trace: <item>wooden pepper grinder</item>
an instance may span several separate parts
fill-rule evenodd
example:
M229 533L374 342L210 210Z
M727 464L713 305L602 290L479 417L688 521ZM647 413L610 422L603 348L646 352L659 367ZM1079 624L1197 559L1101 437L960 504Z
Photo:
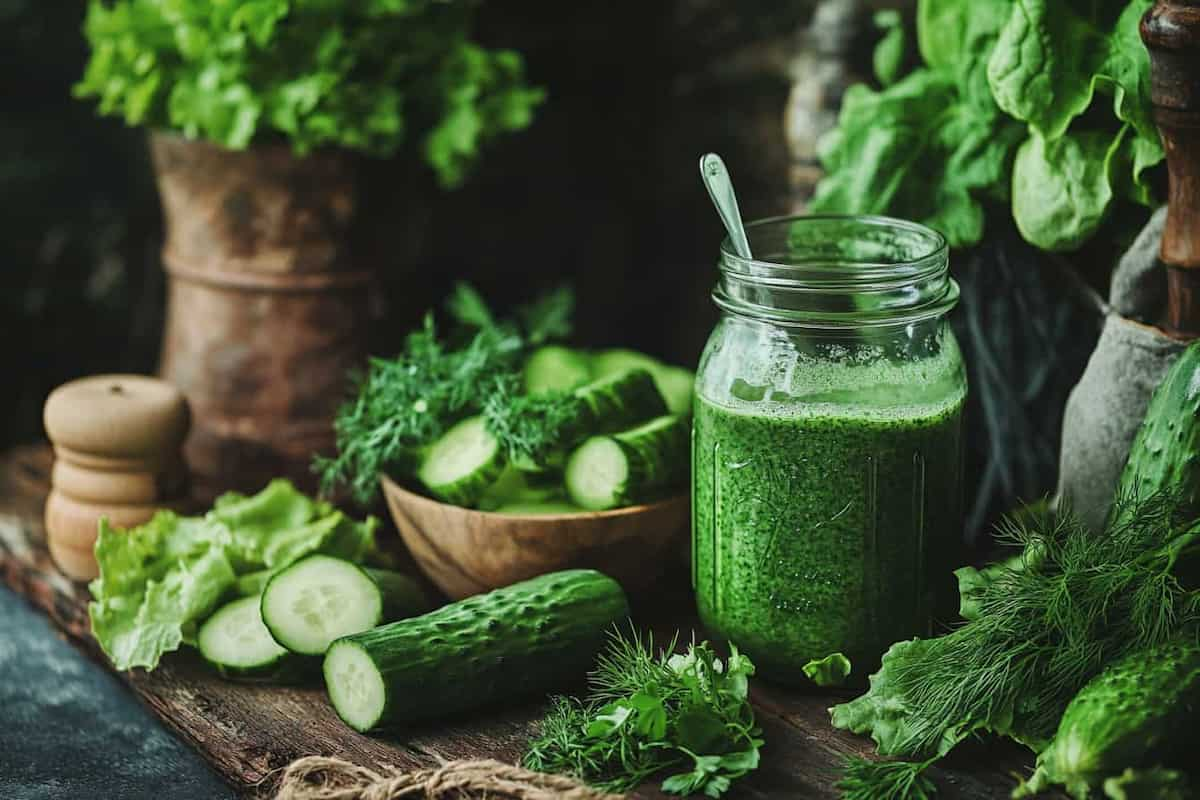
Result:
M53 444L56 458L51 477L52 488L44 511L49 550L60 569L73 579L89 580L99 574L93 551L101 516L120 529L148 521L158 509L177 505L185 495L186 483L181 448L191 422L188 407L181 393L165 381L137 375L100 375L72 381L52 391L44 407L44 426Z
M1160 254L1167 273L1168 300L1163 329L1169 335L1183 339L1200 337L1200 0L1159 0L1142 18L1140 32L1151 58L1151 93L1157 123L1166 153L1169 175L1168 209Z

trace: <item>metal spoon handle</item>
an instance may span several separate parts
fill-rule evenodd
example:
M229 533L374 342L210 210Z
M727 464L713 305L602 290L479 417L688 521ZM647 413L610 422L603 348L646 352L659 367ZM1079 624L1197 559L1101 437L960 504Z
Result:
M738 255L747 259L752 257L750 246L744 229L735 193L727 168L720 156L714 153L707 153L700 158L700 171L707 190L728 232L732 243Z

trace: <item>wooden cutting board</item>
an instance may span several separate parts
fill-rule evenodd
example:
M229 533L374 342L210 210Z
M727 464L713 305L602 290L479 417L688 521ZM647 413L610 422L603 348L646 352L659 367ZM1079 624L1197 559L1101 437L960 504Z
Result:
M429 767L445 759L486 757L516 762L536 728L544 703L525 704L415 728L406 735L387 738L366 737L349 729L337 719L322 690L226 682L211 672L190 651L169 655L153 673L137 670L119 674L135 695L246 797L271 797L279 770L298 757L317 754L339 757L374 769ZM55 568L46 549L41 519L51 460L47 446L31 446L0 455L0 573L5 583L50 617L76 647L108 668L108 664L88 631L86 587L67 580ZM871 756L871 742L830 728L826 708L840 697L785 691L759 683L752 694L766 741L762 766L740 784L730 798L834 798L839 765L847 755ZM1001 744L959 748L944 768L931 771L947 798L1007 798L1016 774L1027 774L1032 760L1018 748ZM639 604L653 611L639 615L637 621L659 631L681 631L681 639L688 640L696 618L686 586L674 585ZM639 799L664 797L652 784L631 794Z

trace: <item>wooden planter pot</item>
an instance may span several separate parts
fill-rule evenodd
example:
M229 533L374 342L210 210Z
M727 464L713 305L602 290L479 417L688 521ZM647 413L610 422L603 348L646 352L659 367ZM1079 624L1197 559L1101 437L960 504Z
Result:
M298 159L285 144L234 151L164 133L154 133L150 142L164 214L166 235L162 256L167 276L167 310L160 368L163 377L181 389L191 404L194 422L184 453L200 498L229 489L255 491L273 477L287 476L310 489L314 482L310 467L314 452L328 452L333 444L332 415L344 395L346 371L364 358L371 274L350 258L348 230L355 213L354 161L343 153L322 153Z

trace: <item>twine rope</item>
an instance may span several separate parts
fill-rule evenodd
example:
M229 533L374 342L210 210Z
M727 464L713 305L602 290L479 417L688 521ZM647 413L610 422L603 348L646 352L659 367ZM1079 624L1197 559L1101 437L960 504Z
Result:
M618 800L621 796L601 792L568 777L536 772L491 759L458 760L446 762L437 767L404 771L392 768L379 772L339 759L321 756L308 756L294 761L286 768L280 781L275 800Z

